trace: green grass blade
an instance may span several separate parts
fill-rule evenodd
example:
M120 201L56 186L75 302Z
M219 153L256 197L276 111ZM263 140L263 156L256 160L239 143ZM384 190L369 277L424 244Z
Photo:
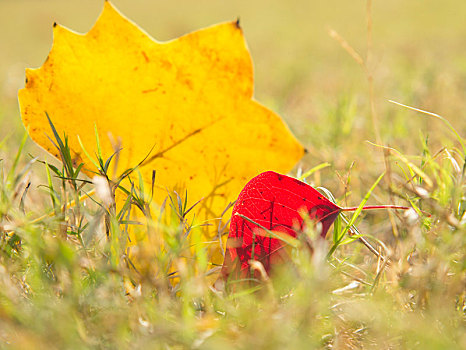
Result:
M391 100L388 101L411 110L416 111L421 113L438 119L442 121L450 130L455 136L462 147L464 155L465 153L466 155L466 146L464 142L462 137L460 136L456 130L448 120L440 115L417 108L410 106Z
M14 186L13 181L19 162L21 155L28 137L28 133L26 132L23 137L20 143L20 145L15 157L13 164L7 176L7 182L10 186Z
M305 180L306 178L310 176L314 173L320 170L328 167L332 165L331 164L327 162L326 162L319 164L316 166L307 171L297 178L301 181Z
M102 154L100 142L99 136L96 123L95 125L94 123L95 138L96 138L97 153L99 160L101 160L103 159Z
M86 156L94 165L97 169L99 169L99 165L89 154L83 144L81 139L79 135L77 135L78 143L79 143L81 148Z
M365 196L347 224L339 236L336 243L332 246L328 254L329 258L334 252L341 242L343 238L351 227L353 226L363 209L363 208L371 195L373 191L385 174L385 172L380 175L366 194Z
M50 169L47 162L45 162L46 173L47 177L49 191L53 207L54 209L58 208L58 204L57 206L58 201L56 197L54 188L50 171Z

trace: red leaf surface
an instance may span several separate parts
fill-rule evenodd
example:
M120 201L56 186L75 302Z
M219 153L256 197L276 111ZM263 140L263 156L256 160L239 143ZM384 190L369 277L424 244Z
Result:
M293 178L270 171L257 176L248 182L241 192L233 209L224 263L222 269L223 278L241 279L249 277L249 260L253 259L261 262L268 273L271 266L287 261L288 255L285 248L287 244L281 239L272 237L264 229L295 237L304 229L303 213L308 215L314 222L320 222L321 234L323 238L341 210L338 206L331 202L315 189L305 183Z

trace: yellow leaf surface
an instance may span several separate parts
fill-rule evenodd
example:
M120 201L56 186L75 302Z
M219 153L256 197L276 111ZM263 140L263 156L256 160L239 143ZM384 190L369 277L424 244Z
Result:
M21 115L32 139L53 155L58 156L57 150L48 138L52 134L45 112L49 115L60 136L66 135L76 163L85 163L84 169L88 174L96 170L91 161L84 155L77 136L90 154L95 154L96 142L94 127L97 126L104 160L113 154L112 142L119 140L122 148L119 157L118 172L133 167L151 153L140 169L146 183L150 184L152 171L157 170L155 201L161 203L170 189L187 188L190 205L203 197L197 215L202 219L211 219L221 214L228 202L234 201L244 184L252 177L265 170L287 173L303 155L304 149L277 115L253 99L253 71L251 58L240 27L236 22L224 23L194 32L168 42L157 42L133 23L120 14L107 0L102 13L92 29L82 36L59 25L54 25L52 49L42 67L26 70L26 87L19 92Z

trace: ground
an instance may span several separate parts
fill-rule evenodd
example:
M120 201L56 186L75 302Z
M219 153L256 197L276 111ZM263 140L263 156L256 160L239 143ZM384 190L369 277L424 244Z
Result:
M90 224L77 236L68 226L78 214L69 207L60 218L60 207L76 194L71 184L52 179L59 208L54 218L51 198L44 188L49 185L43 160L59 164L29 140L20 148L24 132L17 105L17 90L24 85L24 67L40 67L48 54L52 40L53 21L80 32L87 32L102 9L102 1L4 1L0 2L0 166L2 170L0 213L0 345L16 348L247 348L408 348L443 349L466 348L465 325L465 204L464 148L466 97L466 27L464 23L465 3L457 1L385 2L331 0L326 2L262 0L221 3L215 0L163 2L113 1L120 10L158 40L168 40L202 27L239 18L253 58L255 73L255 98L281 115L309 152L290 174L295 176L325 162L330 164L307 178L311 184L329 189L342 206L358 206L381 173L387 174L371 194L369 203L404 204L425 211L365 213L357 219L357 228L382 255L390 258L389 264L351 237L326 257L335 241L331 231L326 243L317 243L312 258L301 248L293 252L294 273L287 271L262 285L260 292L250 290L227 295L217 294L210 289L211 281L199 272L207 269L199 254L188 265L181 257L178 243L187 227L182 223L163 232L167 241L176 242L161 253L156 263L158 274L136 279L128 270L105 240L95 236L103 216L95 207L84 218ZM182 282L174 285L160 270L169 260ZM391 100L441 115L449 122L394 104ZM119 232L118 224L110 228ZM35 156L39 160L28 165Z

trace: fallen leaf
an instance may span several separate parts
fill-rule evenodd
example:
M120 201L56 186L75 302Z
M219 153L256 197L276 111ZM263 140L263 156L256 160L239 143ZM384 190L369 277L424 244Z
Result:
M287 248L297 245L296 238L306 230L306 222L316 223L315 228L323 238L341 211L357 211L357 207L342 208L328 200L319 192L307 184L294 178L271 171L267 171L251 179L242 190L233 208L220 283L224 282L228 279L235 280L247 278L250 273L251 260L259 261L268 274L274 266L282 264L290 260ZM408 207L393 205L369 205L362 207L362 210L379 209L397 209L408 210Z
M170 190L187 189L189 206L202 198L196 213L199 220L210 220L219 216L230 201L234 200L248 179L268 169L287 173L304 154L304 149L278 115L256 102L253 97L253 70L251 58L240 27L236 21L217 25L194 32L165 43L157 42L117 11L107 0L101 15L91 30L82 36L59 25L54 25L54 37L52 49L42 67L26 70L26 87L18 92L23 122L33 140L58 158L58 152L48 137L52 135L46 116L47 112L60 136L66 133L75 163L84 163L83 171L92 176L97 169L84 154L78 140L78 135L89 154L96 153L95 126L98 132L104 160L114 153L113 141L121 144L117 174L136 165L149 155L140 168L145 183L150 186L153 170L157 170L154 201L160 205Z
M269 171L256 176L248 182L241 192L233 209L222 274L226 278L238 279L245 278L249 275L249 267L251 259L261 262L268 273L272 266L288 261L286 237L297 238L297 232L302 232L305 228L304 218L306 214L312 221L319 222L321 236L325 236L329 228L340 212L341 208L331 202L315 189L303 182L291 177Z

